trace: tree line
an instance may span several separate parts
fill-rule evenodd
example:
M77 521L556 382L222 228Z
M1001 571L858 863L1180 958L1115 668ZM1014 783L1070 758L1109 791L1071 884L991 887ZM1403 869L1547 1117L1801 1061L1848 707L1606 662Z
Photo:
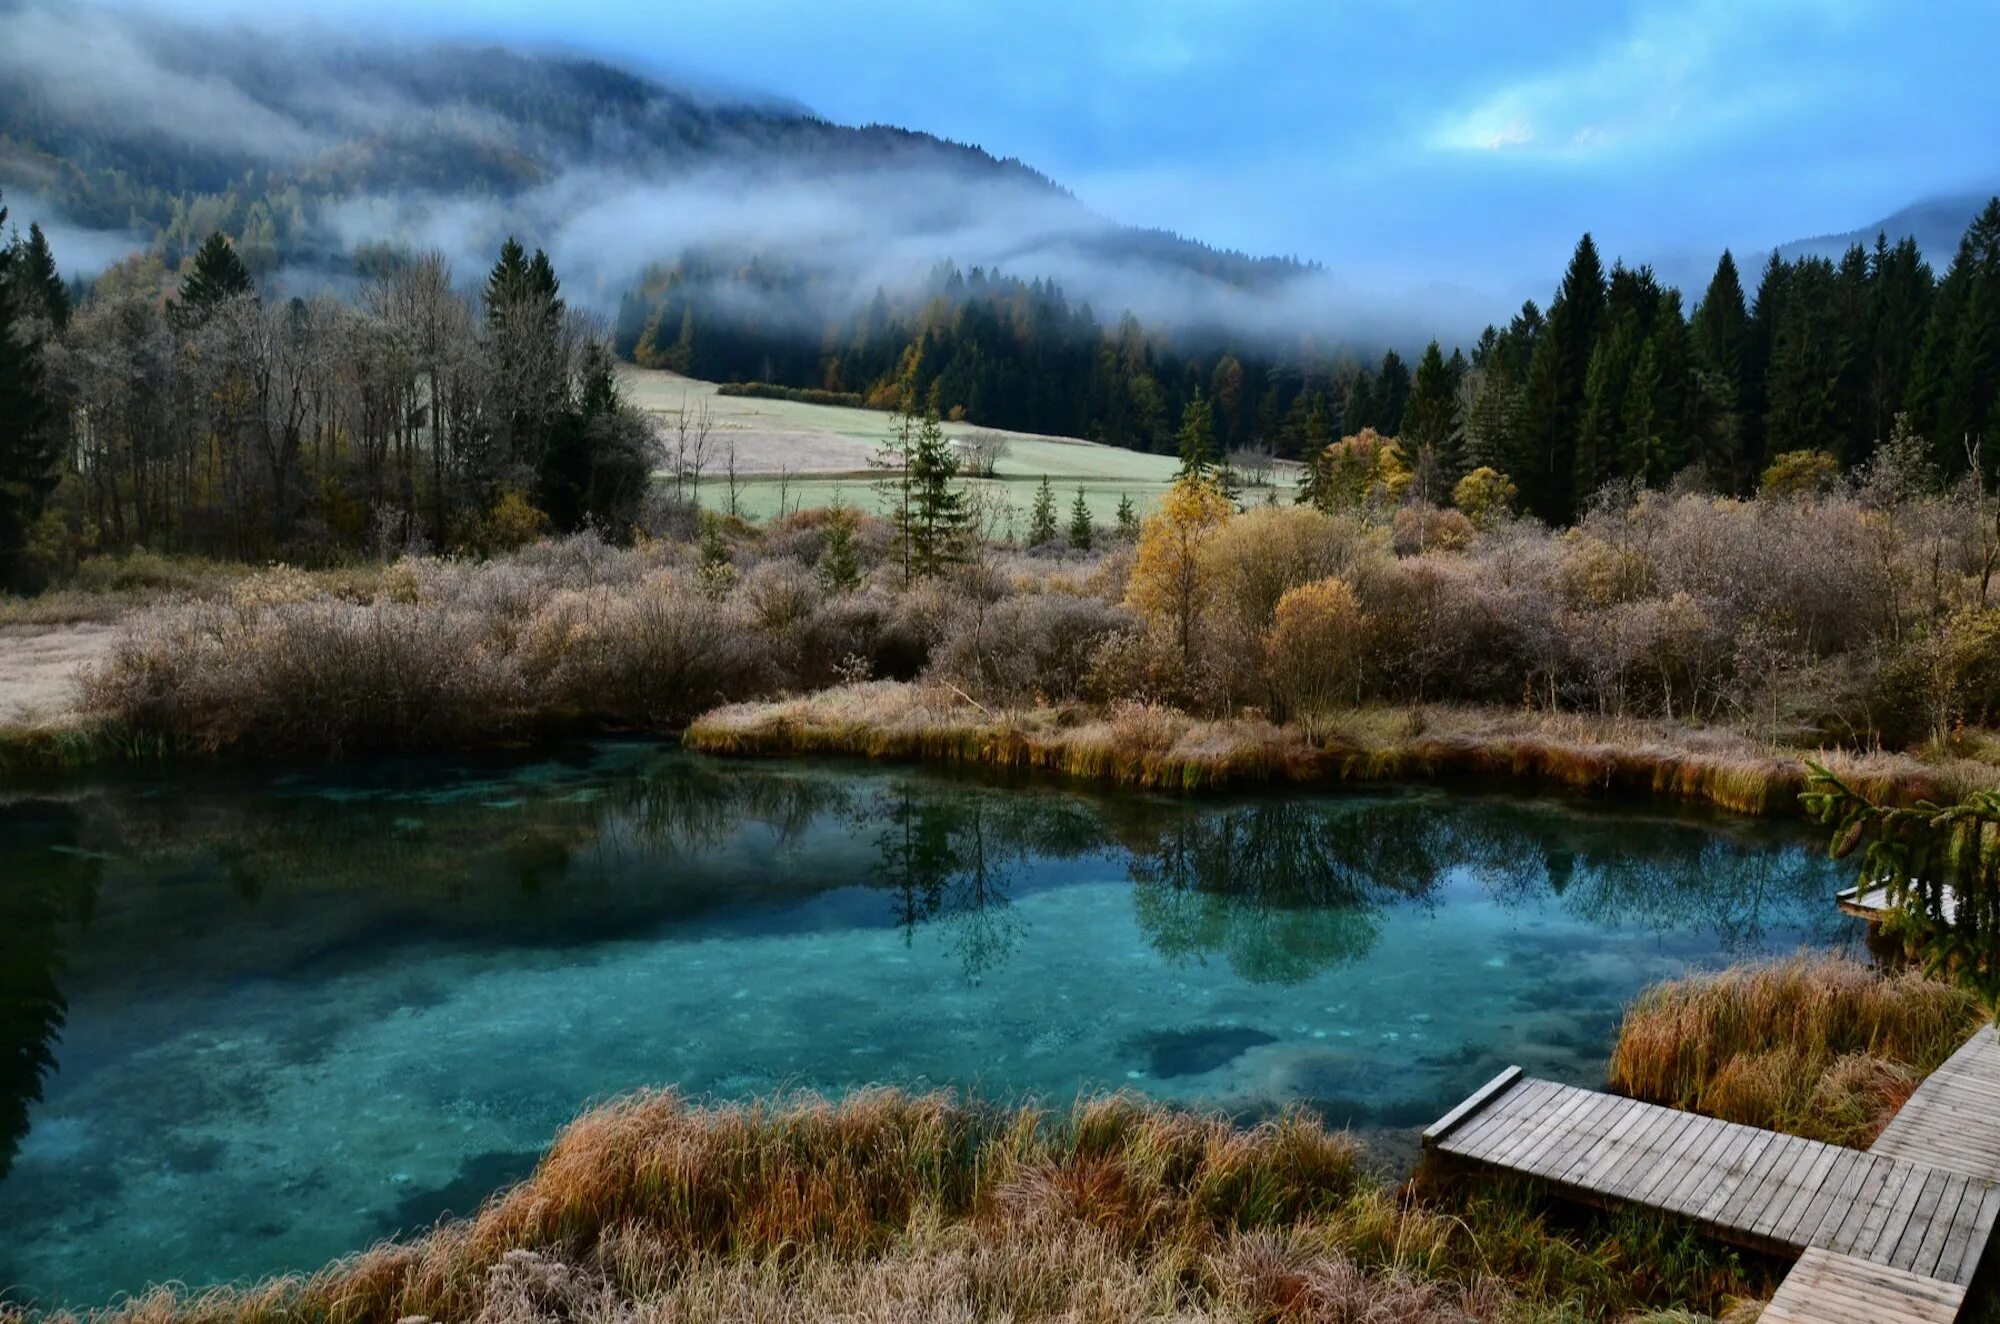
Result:
M567 307L548 257L509 240L477 296L459 292L442 257L418 257L381 266L356 298L265 299L231 241L218 232L202 243L169 298L110 272L74 310L38 228L7 247L0 281L0 435L0 577L29 586L83 553L138 548L233 558L324 562L362 551L484 549L590 524L618 536L629 529L645 493L657 446L648 420L620 401L611 348L586 317Z
M825 301L808 274L768 262L730 265L696 255L651 272L622 305L614 340L624 356L709 379L843 392L889 407L908 390L937 401L944 414L997 427L1083 436L1154 453L1181 451L1193 409L1218 456L1243 449L1313 459L1336 439L1369 430L1401 440L1413 466L1449 484L1483 466L1513 477L1527 511L1566 524L1610 481L1663 487L1683 476L1718 491L1747 493L1776 456L1822 450L1847 469L1865 464L1904 413L1946 477L1995 466L1992 433L2000 384L2000 198L1973 220L1945 273L1935 274L1912 239L1853 247L1839 259L1771 256L1751 291L1727 251L1695 307L1646 267L1605 266L1592 238L1585 234L1546 310L1530 300L1505 326L1489 326L1468 350L1429 345L1413 365L1392 349L1372 364L1309 345L1285 354L1161 334L1128 314L1108 327L1052 283L942 265L907 298L878 293L862 311L812 325L797 310Z

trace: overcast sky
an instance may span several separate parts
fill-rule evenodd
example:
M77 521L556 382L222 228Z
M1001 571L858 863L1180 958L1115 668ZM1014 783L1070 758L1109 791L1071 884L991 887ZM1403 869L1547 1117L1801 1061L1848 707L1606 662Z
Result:
M1405 291L1435 280L1490 287L1531 271L1553 276L1580 231L1593 229L1607 251L1670 259L1854 228L1927 197L2000 186L2000 3L1995 0L1686 0L1564 0L1536 4L1445 0L1269 0L1239 5L1172 0L1028 0L975 4L935 0L564 0L289 0L299 13L381 29L568 44L630 63L780 94L841 122L883 121L943 134L1033 164L1115 219L1178 230L1216 244L1320 260L1362 286ZM271 17L270 4L195 0L176 10Z

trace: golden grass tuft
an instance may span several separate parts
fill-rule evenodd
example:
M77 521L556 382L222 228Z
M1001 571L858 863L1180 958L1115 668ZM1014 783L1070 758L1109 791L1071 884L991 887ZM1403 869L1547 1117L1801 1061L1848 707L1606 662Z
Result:
M1848 957L1802 956L1781 962L1753 965L1671 981L1646 990L1627 1011L1609 1069L1613 1087L1635 1097L1833 1143L1865 1147L1924 1078L1955 1050L1982 1020L1977 1000L1964 990L1913 971L1887 975Z
M1119 1096L1083 1100L1064 1112L986 1108L939 1096L876 1091L833 1103L810 1098L698 1108L669 1093L641 1093L587 1113L564 1131L528 1181L491 1199L475 1216L341 1260L314 1274L201 1292L163 1288L93 1315L109 1324L304 1320L380 1324L416 1317L509 1324L549 1321L1115 1320L1161 1318L1235 1322L1340 1319L1452 1324L1477 1319L1578 1320L1679 1303L1703 1308L1765 1281L1656 1222L1627 1220L1595 1230L1557 1228L1515 1187L1421 1201L1415 1187L1397 1192L1364 1171L1355 1142L1300 1115L1248 1127Z
M1458 708L1358 709L1329 720L1326 738L1314 742L1298 727L1274 725L1258 715L1204 720L1164 707L1121 702L1102 712L1072 707L989 712L944 685L872 681L777 701L728 705L696 718L683 737L691 749L722 755L842 755L1031 769L1150 788L1191 789L1236 784L1415 780L1460 777L1507 779L1588 792L1615 792L1702 803L1756 816L1799 814L1807 752L1776 753L1735 733L1667 723ZM1936 796L1994 773L1983 765L1941 770L1905 756L1812 753L1879 798L1902 802Z

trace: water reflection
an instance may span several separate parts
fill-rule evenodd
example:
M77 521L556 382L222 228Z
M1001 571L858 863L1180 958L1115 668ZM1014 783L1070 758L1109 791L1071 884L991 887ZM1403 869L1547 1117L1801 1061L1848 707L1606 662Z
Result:
M0 803L0 1226L0 1279L87 1301L170 1272L196 1278L303 1266L477 1198L520 1168L579 1105L618 1090L664 1082L714 1096L885 1083L964 1086L1000 1098L1116 1085L1252 1113L1304 1099L1338 1122L1394 1128L1420 1123L1508 1060L1560 1078L1597 1079L1619 1008L1641 984L1698 963L1847 939L1853 928L1829 904L1837 874L1798 833L1764 824L1547 800L1416 792L1187 799L984 782L888 768L711 762L646 745L603 743L525 762L397 761L257 777L114 783Z

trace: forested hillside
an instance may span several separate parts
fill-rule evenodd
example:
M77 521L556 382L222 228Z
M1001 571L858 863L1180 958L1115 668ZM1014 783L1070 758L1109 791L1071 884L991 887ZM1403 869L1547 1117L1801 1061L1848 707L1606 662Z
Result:
M1993 468L2000 373L2000 199L1977 215L1944 273L1934 273L1912 238L1851 247L1840 259L1774 257L1749 280L1726 251L1696 303L1646 269L1606 263L1586 234L1546 309L1533 302L1462 350L1434 341L1413 365L1393 349L1369 363L1305 343L1289 351L1202 331L1150 332L1129 316L1107 325L1053 284L943 266L910 298L877 297L864 311L809 332L757 315L798 273L759 265L730 267L696 258L651 272L617 319L619 352L709 379L753 379L855 392L889 403L907 386L974 421L1019 429L1086 436L1155 452L1178 449L1189 404L1204 398L1218 450L1268 449L1283 457L1312 458L1333 439L1369 428L1401 439L1408 454L1448 484L1480 465L1513 475L1531 512L1566 523L1597 490L1616 480L1661 488L1680 479L1724 492L1749 490L1773 458L1788 452L1823 451L1842 469L1864 464L1905 414L1945 475Z

